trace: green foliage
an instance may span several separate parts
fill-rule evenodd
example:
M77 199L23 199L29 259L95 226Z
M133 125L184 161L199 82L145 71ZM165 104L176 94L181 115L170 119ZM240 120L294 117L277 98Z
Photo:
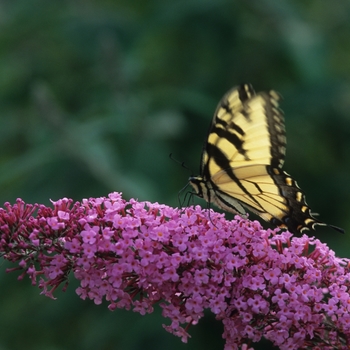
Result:
M29 203L37 202L48 204L50 199L70 197L76 200L107 195L110 191L122 191L126 199L132 197L178 206L177 193L186 184L189 172L168 158L170 153L197 173L202 145L217 102L230 87L242 82L251 82L257 90L274 88L283 95L282 107L285 111L288 140L286 170L292 174L306 193L308 202L324 221L349 229L347 218L349 209L350 89L350 42L349 1L339 0L337 4L315 1L207 1L203 0L93 1L20 0L1 2L0 7L0 202L13 201L19 196ZM17 282L13 274L5 278L2 273L0 296L2 314L0 348L17 349L155 349L222 348L221 330L215 331L214 340L208 336L215 324L208 327L205 319L192 329L193 338L187 346L163 330L159 314L143 316L117 311L111 314L105 307L91 305L78 299L72 286L55 302L39 296L37 290L29 285L29 281ZM349 238L319 228L321 238L342 256L348 256Z

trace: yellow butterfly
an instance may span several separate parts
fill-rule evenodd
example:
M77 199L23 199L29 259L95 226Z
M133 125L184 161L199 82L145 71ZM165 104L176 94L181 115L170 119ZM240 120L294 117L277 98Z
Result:
M245 215L245 207L273 225L288 229L291 233L301 233L306 230L314 230L316 225L329 226L339 231L344 232L341 228L326 224L316 219L312 214L305 200L305 195L291 176L282 170L286 149L286 137L283 113L278 107L280 95L274 91L256 93L250 84L244 84L230 90L221 100L216 110L209 132L208 138L203 151L201 161L201 175L189 177L189 182L195 190L195 194L214 204L225 211Z

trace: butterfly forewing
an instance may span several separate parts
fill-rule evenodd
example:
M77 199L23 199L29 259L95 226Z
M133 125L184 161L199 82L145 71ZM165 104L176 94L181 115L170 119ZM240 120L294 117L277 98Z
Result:
M284 227L295 233L314 229L314 225L326 225L313 217L310 210L305 201L305 196L296 183L290 176L281 170L284 160L286 149L286 138L283 114L278 105L280 95L273 91L256 93L250 84L244 84L229 91L221 100L215 112L201 159L201 176L191 177L189 181L199 196L227 211L244 215L245 212L242 205L274 225Z

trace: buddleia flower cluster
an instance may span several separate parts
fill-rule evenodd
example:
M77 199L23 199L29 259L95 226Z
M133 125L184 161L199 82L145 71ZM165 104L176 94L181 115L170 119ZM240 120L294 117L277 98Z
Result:
M83 299L92 299L97 305L106 300L111 311L119 308L136 311L143 315L153 312L154 306L158 303L166 320L163 328L187 342L192 327L196 325L204 315L204 310L209 309L224 326L225 349L248 349L264 337L281 349L348 349L350 344L350 327L349 260L337 258L332 250L318 240L305 235L299 238L278 230L264 230L258 222L235 217L231 222L221 214L202 209L198 206L179 209L156 203L142 202L133 199L126 201L120 193L112 193L107 197L85 199L76 203L66 198L53 202L51 207L27 204L19 198L14 205L7 203L0 210L0 254L16 265L8 271L16 271L21 279L28 275L33 285L37 285L44 295L53 298L56 288L68 288L68 278L72 273L81 283L75 292Z

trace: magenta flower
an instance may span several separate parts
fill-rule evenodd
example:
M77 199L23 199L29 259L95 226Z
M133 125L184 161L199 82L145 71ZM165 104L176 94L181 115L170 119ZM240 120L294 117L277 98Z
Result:
M68 276L71 272L81 283L76 292L83 299L89 298L99 305L103 299L108 300L110 311L119 308L132 309L143 315L152 312L155 303L159 303L163 310L163 316L170 320L170 324L163 327L186 342L189 336L189 327L196 324L203 317L205 309L210 309L224 325L225 349L251 349L252 344L264 337L281 349L347 349L350 345L350 327L349 260L337 258L333 251L316 239L305 236L299 238L278 230L264 230L257 221L248 221L237 216L233 221L224 220L223 215L196 207L177 209L155 203L123 200L119 193L112 193L106 198L94 198L73 204L72 200L64 198L53 203L53 208L40 205L27 205L20 199L13 205L7 203L0 210L0 252L4 258L18 265L10 271L23 271L19 278L29 275L33 285L38 284L44 295L54 298L54 291L62 284L65 289L68 284Z

